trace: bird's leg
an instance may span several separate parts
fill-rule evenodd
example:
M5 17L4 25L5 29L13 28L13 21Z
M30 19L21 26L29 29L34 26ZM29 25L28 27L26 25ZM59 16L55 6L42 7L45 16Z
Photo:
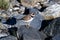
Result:
M30 28L30 23L28 21L26 24L27 29L28 28Z
M28 24L30 28L30 21Z

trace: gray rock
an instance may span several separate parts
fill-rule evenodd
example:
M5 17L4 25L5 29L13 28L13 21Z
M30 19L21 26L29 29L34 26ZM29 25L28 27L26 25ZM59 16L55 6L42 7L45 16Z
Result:
M39 2L41 0L21 0L22 5L29 8L30 7L34 7L35 3Z
M60 0L51 0L53 1L60 4Z
M60 40L60 34L58 34L51 39L53 40Z
M4 33L0 33L0 38L8 36L8 34Z
M0 23L0 29L7 29L7 27L2 23Z
M18 36L20 36L20 38L23 34L23 40L42 40L46 38L46 35L42 34L44 33L41 33L35 29L31 27L29 28L27 28L23 25L19 27L21 28L18 29Z
M44 34L45 33L50 36L54 36L58 34L60 34L60 18L57 18L55 19L47 26L46 27L44 30Z
M46 8L43 13L40 14L45 18L45 20L55 19L54 18L60 17L60 12L59 14L60 10L60 5L56 3Z
M16 37L9 35L11 36L4 37L0 39L1 40L17 40L17 38Z

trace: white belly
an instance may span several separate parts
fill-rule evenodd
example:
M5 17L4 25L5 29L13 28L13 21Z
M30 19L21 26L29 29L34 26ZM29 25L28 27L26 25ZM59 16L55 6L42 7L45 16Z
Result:
M24 22L30 22L34 19L32 17L30 20L26 21L24 19Z

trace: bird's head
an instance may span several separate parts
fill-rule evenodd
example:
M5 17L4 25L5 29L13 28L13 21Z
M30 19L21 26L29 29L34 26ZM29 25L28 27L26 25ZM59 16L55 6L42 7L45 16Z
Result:
M36 15L33 13L30 14L32 18L33 17Z

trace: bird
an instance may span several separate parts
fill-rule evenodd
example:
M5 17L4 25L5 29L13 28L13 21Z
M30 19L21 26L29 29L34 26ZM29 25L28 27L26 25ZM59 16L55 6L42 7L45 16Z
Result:
M29 28L31 27L29 27L32 20L34 19L35 15L34 13L31 13L27 15L20 19L17 20L21 20L26 23L26 27Z

